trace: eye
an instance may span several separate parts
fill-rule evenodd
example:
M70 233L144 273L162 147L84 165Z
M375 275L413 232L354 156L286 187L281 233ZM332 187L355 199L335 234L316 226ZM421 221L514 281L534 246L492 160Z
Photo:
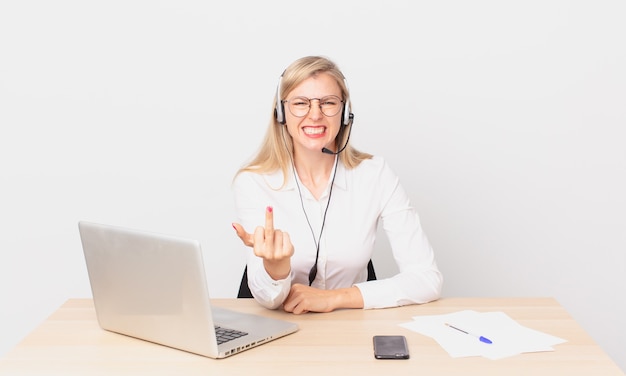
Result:
M294 106L303 107L305 107L309 106L309 102L308 99L300 97L298 97L293 99L289 102Z
M322 98L321 103L321 105L326 106L332 107L333 106L337 106L341 101L338 97L332 96L330 97L328 97Z

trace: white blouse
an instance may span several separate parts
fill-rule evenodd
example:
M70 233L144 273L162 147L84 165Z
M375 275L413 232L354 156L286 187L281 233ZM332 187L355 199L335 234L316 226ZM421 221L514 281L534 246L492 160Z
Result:
M439 298L443 279L437 267L432 247L421 227L419 219L396 175L380 156L362 162L355 169L348 169L339 161L320 244L317 276L311 286L322 289L334 289L358 286L364 301L364 308L381 308L428 302ZM233 184L235 202L239 223L251 234L257 226L264 226L266 206L272 206L274 213L274 228L288 233L295 248L291 261L291 275L283 280L273 280L264 269L262 259L254 255L252 248L246 247L247 257L248 283L252 294L259 303L271 309L280 307L288 295L292 284L297 283L308 285L308 274L315 261L316 249L315 243L319 236L324 214L329 198L331 175L328 186L320 199L316 200L307 188L298 179L302 200L291 170L285 187L280 188L283 182L282 172L278 171L271 174L242 173L237 176ZM390 278L367 281L367 265L372 255L379 221L387 236L400 273ZM309 226L303 210L303 205L313 230Z

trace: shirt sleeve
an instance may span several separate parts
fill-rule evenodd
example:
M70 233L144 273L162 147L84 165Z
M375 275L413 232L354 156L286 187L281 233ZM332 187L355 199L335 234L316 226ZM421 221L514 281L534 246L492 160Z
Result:
M235 204L238 220L247 232L253 232L256 227L264 224L265 219L264 215L265 209L271 202L261 184L265 184L261 175L248 173L240 173L233 182L233 188ZM289 293L292 279L291 275L281 280L273 280L266 271L263 265L263 260L255 255L252 248L244 246L247 257L247 267L248 285L253 296L260 304L270 309L275 309L281 306Z
M361 290L365 308L380 308L425 303L438 299L441 294L443 278L436 264L433 250L421 226L417 212L411 205L407 194L399 182L398 178L385 163L380 172L379 181L382 187L381 215L382 225L390 244L393 256L398 266L399 273L390 278L354 284Z

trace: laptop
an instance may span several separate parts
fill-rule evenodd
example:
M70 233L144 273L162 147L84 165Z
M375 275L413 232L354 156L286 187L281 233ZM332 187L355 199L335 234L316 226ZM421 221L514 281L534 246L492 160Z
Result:
M103 329L212 358L224 358L263 344L299 330L297 325L286 321L211 306L200 245L198 241L107 225L80 221L79 229L98 322Z

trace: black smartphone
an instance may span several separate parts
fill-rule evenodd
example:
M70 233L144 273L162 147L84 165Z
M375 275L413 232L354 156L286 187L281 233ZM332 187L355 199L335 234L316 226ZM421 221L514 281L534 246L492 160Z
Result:
M409 352L405 336L399 335L378 335L373 337L374 355L376 359L409 359Z

